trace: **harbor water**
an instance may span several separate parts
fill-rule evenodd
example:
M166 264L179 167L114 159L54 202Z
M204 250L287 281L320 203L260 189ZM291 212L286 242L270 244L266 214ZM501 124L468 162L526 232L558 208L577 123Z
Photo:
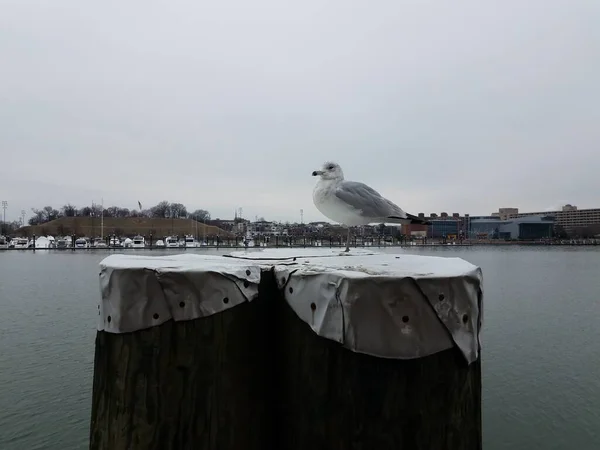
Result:
M390 249L380 251L464 258L481 267L484 275L483 386L483 417L484 449L600 450L600 325L600 247L475 247ZM99 294L98 263L112 251L8 251L0 252L0 450L70 450L87 448L90 413L95 330ZM144 252L149 255L181 253L176 250ZM224 254L224 250L200 250L196 253Z

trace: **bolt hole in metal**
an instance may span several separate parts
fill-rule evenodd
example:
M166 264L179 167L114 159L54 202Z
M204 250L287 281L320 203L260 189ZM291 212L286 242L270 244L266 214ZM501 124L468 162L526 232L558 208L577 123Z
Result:
M310 307L312 311L315 311L316 309L316 305L314 302L310 304Z
M444 294L440 293L438 297L439 301L443 301L445 298Z
M156 321L159 317L159 314L155 313L153 316L153 317Z
M251 273L251 271L250 270L246 270L246 274L248 277Z
M111 321L111 317L110 314L107 318L108 323L112 322Z
M247 288L248 288L249 284L249 283L246 279L244 282L244 287Z
M228 297L224 297L226 298L223 298L223 303L227 304L229 302L229 298Z
M179 301L179 305L182 309L185 305L185 302L181 301L180 303Z
M289 293L293 293L293 288L291 287L289 287Z
M409 322L409 317L406 315L405 314L402 318L402 322L406 323Z
M469 316L466 314L465 313L462 317L462 320L463 324L467 324L468 320L469 320Z

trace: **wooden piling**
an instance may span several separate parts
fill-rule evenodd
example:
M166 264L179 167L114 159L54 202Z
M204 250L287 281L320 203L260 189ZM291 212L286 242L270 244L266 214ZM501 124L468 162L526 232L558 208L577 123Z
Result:
M460 351L455 347L421 358L404 360L378 357L350 351L337 342L319 336L297 316L287 303L278 302L279 336L277 353L280 372L277 419L278 448L293 450L311 449L316 450L373 449L384 450L400 449L413 450L474 450L482 448L481 399L481 368L479 359L468 365Z
M482 307L481 270L459 259L377 255L358 249L343 257L331 249L285 249L256 252L234 252L231 258L190 255L155 257L112 255L103 261L94 375L90 450L192 449L297 449L326 450L359 449L462 450L481 449L481 376L479 334Z
M362 250L364 256L315 258L309 257L275 261L273 269L262 276L270 279L261 295L276 299L273 304L277 339L273 340L272 351L277 361L276 402L271 406L274 412L277 448L292 450L398 449L415 450L478 450L482 448L481 395L481 373L479 332L482 322L482 278L480 269L457 258L432 258L404 255L371 255Z
M258 275L254 268L254 279L249 281L250 269L235 269L241 278L229 280L233 272L221 275L218 270L202 264L189 272L176 260L157 257L170 269L161 271L161 264L145 263L154 257L132 257L128 267L120 267L126 259L122 254L105 258L104 274L108 279L103 287L104 304L99 305L100 328L108 328L115 320L105 308L111 303L121 303L120 307L112 308L115 314L123 314L121 325L125 328L135 322L135 317L127 317L128 307L144 316L140 322L151 326L134 330L99 330L96 336L90 438L90 450L138 450L145 449L168 450L262 450L268 437L265 403L268 361L265 361L266 331L262 321L266 306L264 299L247 297L252 301L243 301L244 289L257 292ZM238 303L226 309L221 309L219 303L225 306ZM205 316L187 320L198 313Z

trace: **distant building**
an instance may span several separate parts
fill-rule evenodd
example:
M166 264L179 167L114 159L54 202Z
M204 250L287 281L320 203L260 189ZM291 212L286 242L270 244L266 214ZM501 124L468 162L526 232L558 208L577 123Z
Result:
M552 216L555 220L555 226L561 226L568 234L581 234L587 230L589 231L600 230L600 208L588 209L578 209L576 205L567 204L562 207L560 211L551 211L519 213L518 208L500 208L498 214L499 217L504 220L520 217L539 216Z
M518 208L515 208L511 207L509 208L499 208L498 215L499 216L501 220L505 220L513 218L516 218L518 215Z
M521 217L502 220L499 216L475 217L470 218L469 223L469 236L473 238L486 239L511 239L532 240L552 238L554 234L554 221L552 217L541 215L536 216Z
M459 218L450 218L446 215L438 219L434 218L430 220L431 224L427 226L428 230L427 235L431 238L442 238L451 239L458 238L463 228L463 221Z
M402 225L401 230L402 234L407 236L418 237L427 237L429 227L427 225L417 224L409 224L405 225Z
M463 217L458 213L454 213L450 216L447 212L441 212L439 216L435 213L431 213L427 218L424 213L419 213L418 217L426 220L431 223L428 225L404 225L402 229L405 235L420 237L425 237L436 239L457 239L465 235L466 229L465 225L469 217L467 214Z

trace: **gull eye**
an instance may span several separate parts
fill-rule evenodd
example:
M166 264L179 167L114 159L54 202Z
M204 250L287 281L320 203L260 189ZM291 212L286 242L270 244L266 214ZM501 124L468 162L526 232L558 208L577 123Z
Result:
M327 170L334 170L335 166L333 165L329 165L327 168Z

